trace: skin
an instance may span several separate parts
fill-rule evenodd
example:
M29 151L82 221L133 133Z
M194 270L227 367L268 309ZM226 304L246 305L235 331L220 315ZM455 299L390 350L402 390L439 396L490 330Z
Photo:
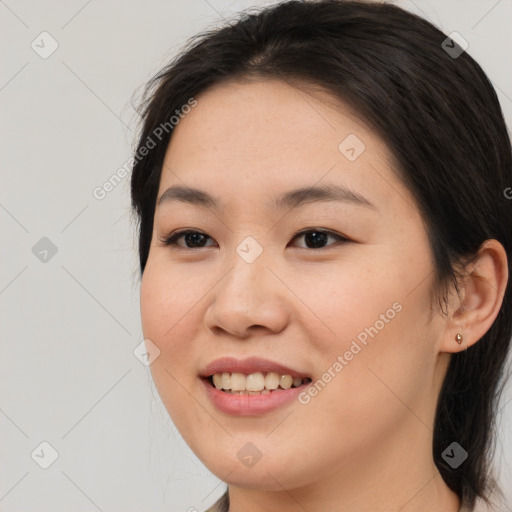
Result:
M156 344L162 353L150 366L156 387L171 417L187 443L211 472L229 484L231 512L340 510L353 512L459 510L459 498L446 486L434 464L431 452L435 406L451 354L476 343L492 324L500 308L508 276L504 248L495 240L486 241L468 274L460 299L451 293L448 315L430 314L430 294L434 268L425 228L414 199L393 171L393 159L384 143L348 106L319 91L309 93L278 80L261 80L248 83L230 82L214 86L196 98L199 104L176 125L166 154L158 197L171 185L191 185L219 198L223 207L217 210L180 201L165 203L156 208L152 243L141 285L141 312L144 337ZM402 310L386 323L328 384L305 405L295 401L266 415L233 416L219 412L208 399L197 374L210 362L222 356L258 356L281 362L319 379L365 328L369 328L398 301ZM294 210L269 208L267 200L294 188L326 183L343 184L373 202L375 209L347 202L310 202ZM196 248L182 236L177 246L166 246L160 241L183 227L208 235ZM254 236L264 251L253 263L247 263L235 250L246 236ZM348 238L345 243L329 236L318 249L296 232L305 229L327 230ZM348 160L337 147L350 134L356 134L366 148L355 161ZM249 441L263 454L258 462L248 469L236 454ZM453 339L459 331L465 338L460 346Z

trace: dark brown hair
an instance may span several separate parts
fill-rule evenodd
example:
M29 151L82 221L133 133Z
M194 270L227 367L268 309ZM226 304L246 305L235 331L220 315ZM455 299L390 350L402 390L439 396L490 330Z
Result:
M394 5L368 2L335 0L304 1L292 0L253 12L246 11L224 25L195 36L172 62L154 77L148 85L141 108L143 123L131 180L132 206L138 225L140 272L144 272L152 236L153 220L164 155L173 130L155 132L190 100L213 85L227 80L282 79L297 86L316 85L351 106L383 139L396 160L398 176L413 194L426 225L435 264L434 294L442 305L450 284L457 286L458 268L473 257L486 239L497 239L504 247L508 257L509 275L512 275L512 200L506 198L505 190L512 185L511 147L503 115L494 89L479 65L455 43L429 22ZM465 506L472 508L477 497L486 498L496 482L490 470L495 438L497 408L505 380L504 368L512 334L512 292L509 278L501 309L493 325L480 341L468 349L453 355L439 398L434 427L433 458L445 482L460 498ZM455 470L444 461L442 453L454 440L468 452L469 458ZM141 150L151 138L158 141L148 153L141 157ZM449 48L462 52L456 56Z

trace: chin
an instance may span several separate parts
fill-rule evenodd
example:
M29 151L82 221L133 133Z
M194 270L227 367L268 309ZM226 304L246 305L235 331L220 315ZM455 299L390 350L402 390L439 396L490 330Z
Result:
M269 470L261 469L256 472L254 468L248 469L235 468L230 475L222 480L229 485L246 489L249 489L265 491L282 491L283 488L288 489L291 487L283 483L283 475Z
M220 461L219 458L214 456L210 460L202 459L204 465L217 477L229 485L241 488L268 491L282 491L283 489L291 489L307 485L311 483L311 471L300 467L295 464L292 456L285 457L281 454L282 460L272 460L268 458L264 461L265 455L251 467L246 467L240 461L236 455L232 458Z

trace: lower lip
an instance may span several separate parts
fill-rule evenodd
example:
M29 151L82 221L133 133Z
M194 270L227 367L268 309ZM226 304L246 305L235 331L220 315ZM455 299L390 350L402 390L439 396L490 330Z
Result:
M224 392L216 388L211 384L209 379L201 378L204 387L209 398L218 409L226 414L246 416L261 415L267 413L294 401L297 397L309 384L304 384L298 387L286 390L270 391L270 393L257 395L238 395Z

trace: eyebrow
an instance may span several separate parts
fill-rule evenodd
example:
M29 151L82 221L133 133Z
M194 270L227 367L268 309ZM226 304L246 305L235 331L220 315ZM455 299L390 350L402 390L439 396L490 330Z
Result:
M376 206L365 197L358 193L338 184L324 184L319 186L303 187L291 190L275 198L271 199L268 205L273 207L278 210L286 208L291 209L297 208L302 205L314 202L336 201L349 203L377 210ZM219 199L199 189L191 187L178 185L174 185L165 190L157 201L157 206L167 203L171 203L176 201L198 206L219 210L221 206Z

